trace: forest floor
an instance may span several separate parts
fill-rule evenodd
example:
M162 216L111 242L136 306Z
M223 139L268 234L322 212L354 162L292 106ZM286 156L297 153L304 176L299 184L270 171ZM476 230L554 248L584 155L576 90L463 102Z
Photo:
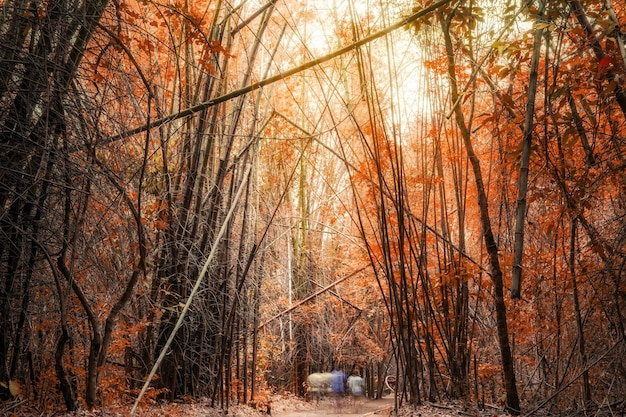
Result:
M329 399L322 400L318 405L303 400L291 395L275 395L271 401L271 417L393 417L394 400L392 396L377 400L364 400L356 410L350 399L344 400L341 409L336 409ZM133 416L138 417L228 417L268 417L267 413L248 406L239 405L230 407L227 413L220 409L213 408L207 403L199 402L185 403L179 402L151 406L139 409ZM129 416L130 407L118 407L114 410L95 410L91 411L83 410L72 412L47 412L33 411L23 402L15 407L0 403L0 416L5 417L125 417ZM460 416L479 417L494 417L505 414L501 411L495 410L479 412L467 410L459 404L433 404L427 403L416 408L402 407L397 414L398 417L456 417Z
M365 400L356 411L350 401L346 400L340 410L336 409L328 398L318 405L290 395L274 395L271 399L271 412L267 413L265 409L261 410L245 405L230 406L227 411L212 407L208 401L182 402L155 404L140 408L134 413L134 417L498 417L511 416L500 407L489 405L480 410L460 402L424 403L418 407L403 406L394 414L394 400L392 396L377 400ZM0 417L130 417L131 405L121 405L114 407L89 411L85 410L70 412L59 411L55 412L38 411L24 400L17 399L11 402L0 402ZM553 416L584 417L626 417L626 401L622 401L610 407L599 407L594 411L582 409L558 414L535 410L523 416L544 417Z
M394 411L394 399L392 395L379 400L364 400L356 410L351 400L347 399L340 410L334 407L330 400L323 401L317 406L311 403L298 400L291 400L283 406L281 401L272 405L272 417L396 417ZM467 409L461 402L450 402L448 403L425 403L416 407L403 406L398 410L397 417L457 417L461 416L474 417L490 417L509 416L509 414L492 406L489 410L480 411ZM300 405L294 409L293 405L296 401L300 401Z

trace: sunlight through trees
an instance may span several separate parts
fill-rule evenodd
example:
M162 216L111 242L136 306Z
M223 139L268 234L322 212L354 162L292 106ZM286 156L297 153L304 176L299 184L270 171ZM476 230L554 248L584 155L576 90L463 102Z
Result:
M600 416L626 409L626 279L626 177L626 8L622 2L600 1L439 0L389 1L334 0L202 1L107 0L30 2L7 0L0 9L0 412L22 406L40 413L85 408L139 412L155 402L204 400L223 410L238 404L267 405L274 393L286 390L305 397L307 374L338 369L363 375L368 397L387 395L393 379L395 406L462 399L474 412L497 406L513 414L590 412Z

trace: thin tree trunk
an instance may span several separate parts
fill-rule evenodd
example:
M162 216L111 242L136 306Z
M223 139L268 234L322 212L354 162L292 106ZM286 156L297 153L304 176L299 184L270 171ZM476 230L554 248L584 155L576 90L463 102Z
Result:
M249 173L249 169L243 176L242 184L233 199L231 208L228 213L224 218L222 226L216 235L213 243L212 248L205 261L193 288L187 299L176 323L173 329L161 351L147 379L130 412L132 417L141 399L145 393L161 362L167 353L171 344L175 338L177 332L180 328L194 298L200 287L220 245L218 243L223 237L231 217L238 204L238 201L248 179Z
M520 173L518 185L518 191L515 226L515 234L512 272L511 299L521 299L522 264L523 260L524 238L526 215L529 166L533 128L533 123L535 108L535 100L537 88L538 70L543 32L543 28L539 27L534 33L533 50L531 58L526 110L525 120L523 128L523 136L521 157L520 164ZM541 2L538 13L539 21L543 15L545 4Z
M576 103L572 95L570 87L566 85L565 89L565 93L570 109L572 113L572 117L577 131L580 137L582 146L585 153L587 162L589 166L595 165L595 159L592 147L591 147L588 139L586 130L584 129L583 122L581 118L577 108Z
M469 131L466 126L461 106L459 105L454 108L455 119L461 133L472 168L476 185L482 230L489 259L491 276L494 287L494 299L496 314L498 339L502 364L507 401L507 408L516 415L520 412L520 404L516 384L512 353L509 342L509 336L503 290L503 276L499 261L498 248L493 233L489 215L488 200L478 157L474 151ZM445 42L448 61L448 72L452 102L456 102L459 98L457 87L455 68L454 52L449 30L449 23L442 14L438 14Z
M577 342L582 364L584 371L582 374L583 384L583 400L586 407L591 402L591 391L589 379L589 375L587 365L588 360L587 359L582 316L580 306L575 266L576 256L576 242L577 220L575 217L571 222L569 265L572 287L572 294L574 306L574 312L576 320L577 334Z
M257 376L258 351L259 337L259 318L260 314L262 274L261 273L264 265L265 255L264 250L257 268L256 277L256 281L254 285L253 298L253 320L252 349L252 356L250 366L251 370L250 395L250 401L256 400L257 388L256 380Z
M561 327L562 317L562 301L559 297L559 276L557 256L558 244L558 228L555 237L553 246L552 267L552 274L554 298L555 322L556 326L555 335L555 353L553 358L554 368L554 376L553 385L558 389L560 381L561 346L562 340L562 331Z
M72 345L72 341L70 331L66 320L66 299L57 272L53 273L58 294L59 306L59 311L61 326L61 335L57 342L54 356L55 358L55 369L59 383L59 389L61 393L68 411L75 411L79 408L76 396L76 387L74 382L73 384L74 377L71 372L66 369L63 360L66 344Z

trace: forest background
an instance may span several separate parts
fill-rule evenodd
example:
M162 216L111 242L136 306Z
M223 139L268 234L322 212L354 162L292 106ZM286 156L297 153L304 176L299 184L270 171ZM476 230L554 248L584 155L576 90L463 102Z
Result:
M626 238L626 5L609 0L487 1L244 0L235 4L220 0L2 0L0 14L0 384L5 407L24 406L42 412L60 409L143 406L157 399L208 399L216 408L261 401L279 389L303 394L306 374L335 367L362 370L372 396L381 394L386 376L397 378L399 404L459 398L474 404L501 403L514 413L624 410L626 394L625 270Z

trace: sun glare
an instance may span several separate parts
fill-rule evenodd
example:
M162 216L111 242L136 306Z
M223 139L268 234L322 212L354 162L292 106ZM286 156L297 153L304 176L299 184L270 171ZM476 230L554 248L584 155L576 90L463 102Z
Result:
M295 29L296 36L311 56L302 58L303 62L319 57L346 46L353 42L353 30L359 31L360 38L383 29L401 19L406 13L397 8L366 0L305 0L302 23ZM424 88L424 70L422 66L418 46L414 41L412 32L400 29L389 34L389 41L383 38L375 41L363 49L369 51L373 63L372 70L380 93L393 103L396 113L396 124L400 124L404 129L414 122L415 118L426 114L430 107Z

